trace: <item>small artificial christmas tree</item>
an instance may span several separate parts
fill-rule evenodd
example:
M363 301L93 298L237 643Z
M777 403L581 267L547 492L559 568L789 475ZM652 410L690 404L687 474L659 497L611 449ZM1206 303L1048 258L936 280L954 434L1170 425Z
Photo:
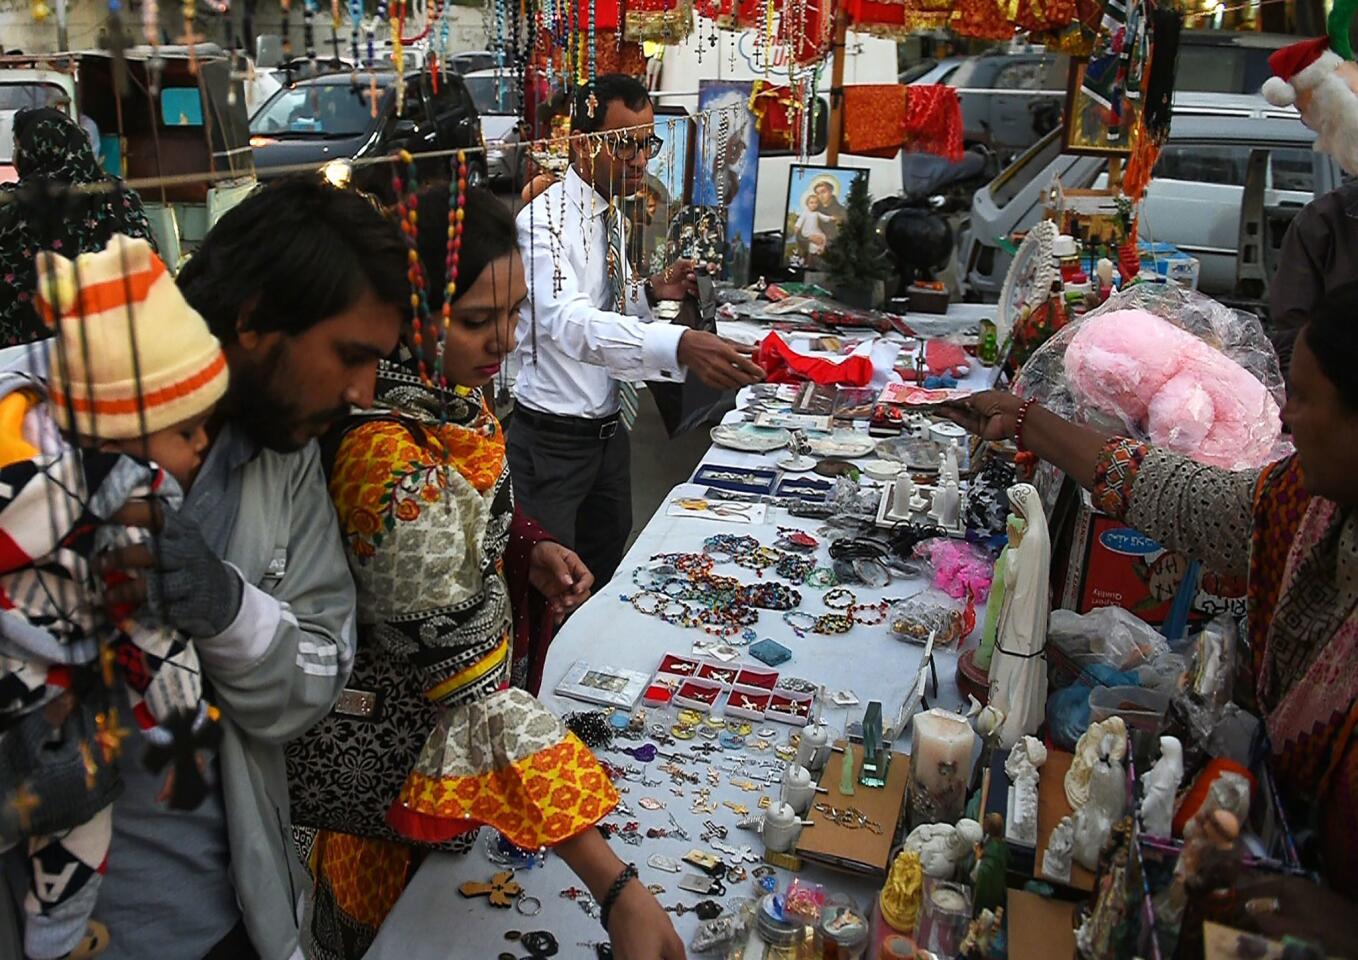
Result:
M847 198L846 217L834 239L828 244L822 256L823 269L828 273L837 296L843 291L871 291L877 281L884 281L892 275L892 266L886 250L877 235L871 212L871 199L867 189L867 178L861 175L853 181Z

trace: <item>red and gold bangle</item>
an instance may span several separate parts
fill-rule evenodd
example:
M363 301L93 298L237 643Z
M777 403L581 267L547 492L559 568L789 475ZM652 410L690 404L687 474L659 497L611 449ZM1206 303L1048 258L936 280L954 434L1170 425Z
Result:
M1023 433L1026 419L1030 410L1037 402L1035 397L1029 397L1022 403L1017 414L1014 439L1018 452L1028 452L1023 439Z

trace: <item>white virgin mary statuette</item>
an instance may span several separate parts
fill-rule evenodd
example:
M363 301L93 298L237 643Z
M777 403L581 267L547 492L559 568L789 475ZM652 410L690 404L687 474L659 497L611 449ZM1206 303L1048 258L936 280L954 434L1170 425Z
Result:
M1004 714L1005 719L1000 731L1000 744L1012 747L1020 737L1035 733L1043 721L1047 692L1047 667L1044 654L1048 626L1051 547L1044 511L1036 487L1021 482L1009 488L1008 496L1015 511L1026 523L1018 543L1010 543L1004 576L1005 594L999 618L995 650L991 665L989 702Z
M1172 823L1176 794L1183 774L1182 747L1179 740L1172 736L1160 737L1161 756L1142 780L1143 792L1141 806L1142 829L1146 835L1169 838L1172 834Z

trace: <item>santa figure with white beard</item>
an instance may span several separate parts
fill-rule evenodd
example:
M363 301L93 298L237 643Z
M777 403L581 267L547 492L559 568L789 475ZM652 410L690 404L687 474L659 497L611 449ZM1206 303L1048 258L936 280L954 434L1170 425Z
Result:
M1270 56L1269 64L1274 74L1262 87L1261 93L1271 104L1281 107L1295 105L1306 125L1317 133L1315 149L1331 155L1349 175L1358 176L1358 69L1349 40L1349 24L1358 5L1358 0L1337 0L1327 21L1328 36L1309 39L1279 49Z

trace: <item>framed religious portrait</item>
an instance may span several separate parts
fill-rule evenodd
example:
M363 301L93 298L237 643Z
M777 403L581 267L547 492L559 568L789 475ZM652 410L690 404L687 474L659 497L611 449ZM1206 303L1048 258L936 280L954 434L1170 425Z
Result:
M1063 152L1072 154L1127 157L1132 152L1143 106L1139 90L1126 91L1120 88L1115 77L1094 70L1116 71L1116 61L1072 60L1068 77L1063 135Z
M694 203L716 214L721 222L724 277L741 287L749 282L751 252L753 240L760 145L757 117L748 109L754 81L700 80L699 85L699 114L696 120L694 150L696 171L694 193Z
M783 265L791 270L821 270L821 258L827 245L834 239L847 216L846 203L849 190L858 179L869 177L868 168L791 165L789 175L783 249Z

